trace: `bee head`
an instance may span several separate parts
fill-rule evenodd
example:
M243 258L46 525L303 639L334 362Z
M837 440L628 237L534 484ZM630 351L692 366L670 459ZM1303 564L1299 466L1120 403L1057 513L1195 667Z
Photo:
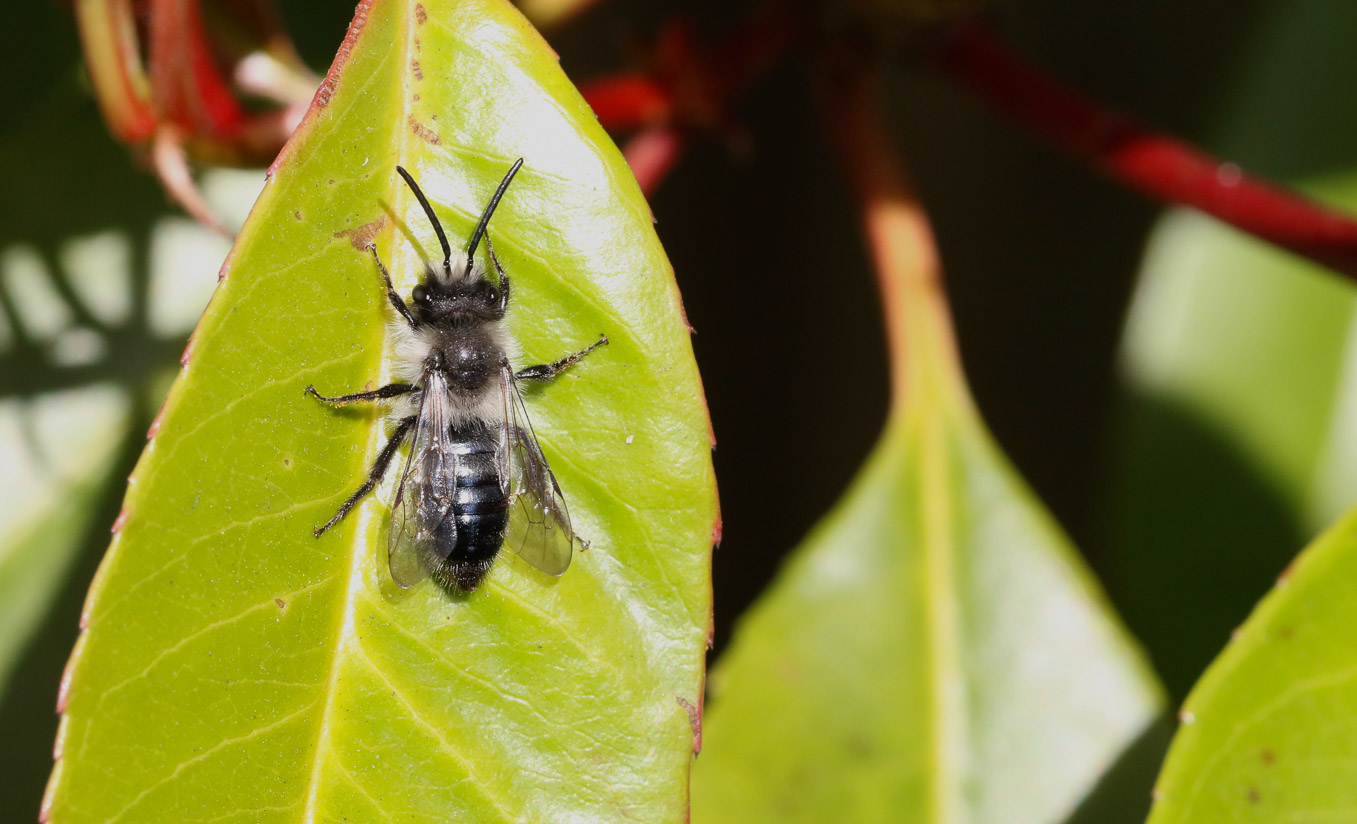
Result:
M466 278L447 281L431 275L413 289L412 293L413 311L420 323L456 323L501 320L505 314L499 287L482 277Z
M514 177L524 163L520 157L506 173L482 214L469 241L463 263L453 264L450 244L433 208L414 179L404 168L397 166L397 171L409 186L434 229L443 253L442 272L437 272L431 267L426 270L424 281L412 291L413 312L417 320L423 323L454 323L495 321L504 317L507 301L507 280L502 288L486 279L483 271L475 262L475 252L483 237L492 260L494 256L487 232L490 219Z

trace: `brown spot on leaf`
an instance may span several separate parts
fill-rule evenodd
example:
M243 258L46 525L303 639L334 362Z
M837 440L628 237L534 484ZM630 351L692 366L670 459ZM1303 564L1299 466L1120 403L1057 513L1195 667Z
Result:
M410 69L416 81L423 81L423 75L421 67L418 60L413 57L410 61Z
M347 239L354 248L362 251L372 244L375 237L384 226L386 219L384 215L376 220L351 229L347 229L334 233L334 237L338 239Z
M420 123L412 116L408 118L408 124L412 132L422 140L432 145L436 145L440 143L440 139L438 135L429 128Z
M275 598L274 601L276 605L280 610L285 609L287 605L285 601L281 598Z
M1249 802L1256 805L1261 802L1261 796L1258 787L1250 786L1247 795Z
M702 698L700 693L697 706L680 696L676 696L676 700L687 713L693 736L693 754L700 753L702 742Z
M1275 753L1270 748L1265 748L1260 751L1260 760L1265 765L1271 765L1275 763L1276 757Z
M294 210L293 215L296 220L301 221L303 216L299 210Z
M414 11L416 22L421 25L427 21L427 15L426 11L421 3L416 3Z

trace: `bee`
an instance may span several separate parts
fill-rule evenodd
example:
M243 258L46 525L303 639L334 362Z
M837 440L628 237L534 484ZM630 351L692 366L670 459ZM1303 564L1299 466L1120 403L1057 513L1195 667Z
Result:
M524 161L520 158L510 167L482 213L462 258L453 262L450 245L435 212L413 177L402 166L396 168L431 222L444 254L440 271L426 264L422 282L413 288L409 305L396 291L374 243L368 245L397 318L395 323L397 375L405 380L370 391L327 397L309 385L305 391L320 401L334 406L396 399L405 406L394 419L395 428L373 464L364 482L314 534L319 538L377 486L407 439L410 443L394 496L388 539L389 569L396 584L406 589L431 576L451 592L468 593L481 583L505 542L529 564L548 575L559 576L568 568L576 542L564 497L537 440L520 393L520 381L547 382L609 341L605 335L584 349L553 362L514 370L507 354L513 343L504 322L510 299L510 281L494 251L488 229L490 219ZM475 256L481 239L498 281L493 282Z

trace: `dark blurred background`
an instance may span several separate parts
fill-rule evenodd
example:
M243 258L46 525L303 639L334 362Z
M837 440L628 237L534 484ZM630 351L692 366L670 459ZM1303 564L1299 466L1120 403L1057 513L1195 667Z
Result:
M874 283L857 230L853 204L819 127L804 67L793 58L755 85L735 109L750 139L740 152L713 138L697 140L652 199L660 233L682 289L719 445L716 452L725 537L714 558L717 655L740 615L778 570L778 562L836 500L873 444L884 418L886 394L883 334ZM1122 594L1107 529L1107 491L1117 383L1116 349L1144 242L1159 208L1010 128L948 85L902 63L892 82L894 126L937 229L967 372L980 408L1002 447L1087 556L1116 601ZM61 3L19 3L6 11L7 43L0 53L0 139L10 149L0 210L0 247L84 228L139 226L172 211L155 185L103 131L81 74L74 22ZM1122 0L1011 0L995 7L996 24L1018 50L1095 98L1214 148L1213 128L1263 6L1262 0ZM155 403L138 406L135 422L57 605L19 660L22 677L0 701L0 818L32 821L50 763L55 685L74 638L79 607ZM700 36L718 37L746 5L722 0L606 0L549 37L575 81L618 69L673 14L689 19ZM352 14L349 0L280 0L299 49L318 72L327 66ZM173 355L149 345L131 348L117 367L148 373ZM1176 674L1201 669L1201 652L1168 663ZM10 374L3 385L8 396L30 392L29 378ZM1170 685L1179 695L1191 680L1177 674ZM60 133L33 134L36 119ZM1175 654L1150 647L1158 663ZM1216 621L1240 621L1238 610Z

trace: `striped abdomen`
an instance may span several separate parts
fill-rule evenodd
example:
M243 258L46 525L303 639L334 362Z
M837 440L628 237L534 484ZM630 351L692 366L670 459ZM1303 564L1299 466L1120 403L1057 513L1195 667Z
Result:
M441 527L434 532L434 550L443 561L433 573L445 586L465 591L473 590L489 570L503 542L508 519L508 501L501 487L496 455L498 445L497 438L488 426L472 425L464 429L452 428L451 445L455 458L453 519L456 526L455 538L446 534L449 530Z

